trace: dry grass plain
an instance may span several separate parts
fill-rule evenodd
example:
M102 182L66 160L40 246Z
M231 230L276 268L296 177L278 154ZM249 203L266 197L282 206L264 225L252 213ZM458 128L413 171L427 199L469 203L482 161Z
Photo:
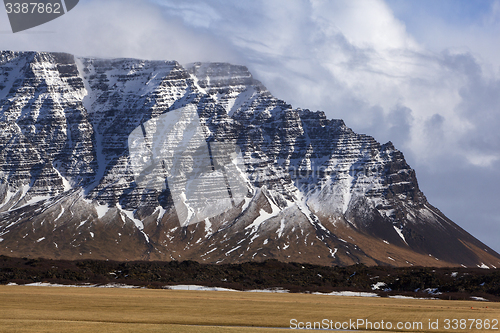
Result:
M470 320L465 330L444 329L445 319L500 319L500 303L482 302L351 297L303 294L257 293L239 292L183 291L144 289L86 288L12 286L0 286L0 332L180 332L184 333L199 332L239 332L243 333L264 332L291 332L288 328L292 318L305 322L320 321L324 319L341 322L360 319L364 319L374 322L389 321L395 325L399 322L423 322L423 329L416 331L449 332L491 332L492 330L469 328ZM433 321L439 320L439 330L428 330L429 318ZM394 330L394 331L412 332L416 330Z

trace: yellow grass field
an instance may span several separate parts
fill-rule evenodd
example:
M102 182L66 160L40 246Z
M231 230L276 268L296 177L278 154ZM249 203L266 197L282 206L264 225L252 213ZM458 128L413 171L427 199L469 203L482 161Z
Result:
M186 332L246 332L291 332L289 328L292 319L296 319L293 325L307 326L307 322L318 322L339 327L358 320L369 321L374 325L379 324L379 330L375 325L371 331L382 331L380 325L394 325L391 331L412 332L500 332L500 326L493 324L500 319L500 303L482 302L353 297L321 295L208 291L184 291L141 289L55 287L0 286L0 332ZM397 323L408 325L418 323L415 328L397 329ZM429 320L438 325L436 329L429 329ZM483 328L486 322L490 329ZM459 329L464 327L464 319L466 323L466 329ZM417 326L421 321L422 327Z

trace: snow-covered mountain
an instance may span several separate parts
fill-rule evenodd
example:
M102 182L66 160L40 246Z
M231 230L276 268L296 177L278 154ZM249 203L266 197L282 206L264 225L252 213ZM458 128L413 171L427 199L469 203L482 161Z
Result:
M0 52L0 254L72 259L87 258L123 260L193 260L212 263L275 259L330 265L367 264L447 266L452 265L500 267L500 256L448 219L428 202L418 186L415 174L392 143L380 144L369 136L355 133L340 120L328 120L323 112L297 109L276 98L243 67L222 63L196 63L184 67L173 61L79 58L66 53Z

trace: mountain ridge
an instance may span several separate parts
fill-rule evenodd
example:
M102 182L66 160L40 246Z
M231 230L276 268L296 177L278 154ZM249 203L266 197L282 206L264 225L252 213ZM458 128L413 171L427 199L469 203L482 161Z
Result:
M104 59L77 57L62 53L3 51L0 56L0 162L0 254L20 256L39 256L60 259L85 258L127 260L195 260L208 263L237 262L274 258L284 261L307 261L314 264L345 265L360 263L371 265L477 266L500 267L500 256L448 219L429 203L419 188L415 173L392 143L380 144L369 136L355 133L340 120L328 120L323 112L298 109L274 97L245 67L221 63L193 63L185 68L175 61L148 61L133 59ZM145 176L163 180L160 187L150 187L151 181L141 184L134 169L132 147L131 134L141 128L146 144L158 130L160 121L176 113L183 117L184 135L191 124L196 123L210 151L218 141L236 149L240 157L242 197L229 208L196 223L184 225L173 175L161 178L158 173L171 171L157 168ZM205 192L204 201L217 192L222 178L214 178ZM192 201L186 205L188 211L197 204Z

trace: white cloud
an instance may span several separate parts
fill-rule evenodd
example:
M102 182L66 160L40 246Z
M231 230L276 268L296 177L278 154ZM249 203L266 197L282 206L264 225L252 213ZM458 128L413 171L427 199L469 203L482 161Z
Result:
M148 2L128 0L82 0L75 9L61 17L46 24L23 33L12 34L4 32L0 41L0 49L48 51L61 51L83 56L110 57L131 57L148 59L192 61L237 61L235 55L225 41L221 41L215 36L204 30L185 26L180 18L173 16L166 19L161 7ZM9 31L8 22L3 21L0 30Z
M413 48L418 47L411 37L406 34L405 26L394 17L388 7L383 1L363 0L354 1L342 0L336 1L316 0L312 2L314 10L313 14L316 20L320 19L328 25L335 27L344 34L350 43L359 47L371 47L375 44L378 49Z

